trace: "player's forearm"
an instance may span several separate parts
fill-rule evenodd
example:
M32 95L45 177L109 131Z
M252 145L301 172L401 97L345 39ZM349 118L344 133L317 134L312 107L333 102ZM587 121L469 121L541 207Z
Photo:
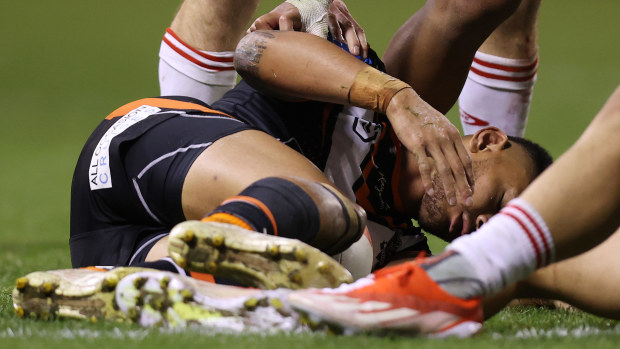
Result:
M341 104L349 104L384 112L392 96L397 92L410 87L400 81L369 67L341 49L325 40L304 33L290 32L256 31L242 39L236 50L235 67L245 80L258 89L283 97L308 99Z
M365 64L359 61L329 42L311 35L297 32L256 31L243 38L237 47L235 58L235 68L246 81L258 89L283 97L302 98L343 104L347 101L348 92L358 71L364 68Z

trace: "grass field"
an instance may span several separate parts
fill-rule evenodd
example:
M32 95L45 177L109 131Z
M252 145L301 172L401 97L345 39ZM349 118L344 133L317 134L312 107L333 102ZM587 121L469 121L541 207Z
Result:
M205 334L197 330L170 332L109 323L93 324L71 321L41 322L17 319L13 314L10 292L17 277L32 271L70 267L68 243L69 217L69 192L73 168L82 145L99 120L118 106L134 99L157 94L157 53L163 31L171 20L178 1L65 0L61 1L1 1L0 4L0 168L0 348L33 347L63 348L148 346L154 348L201 346L209 347L336 348L382 347L387 348L500 347L618 347L620 343L620 323L580 313L519 308L504 311L487 323L482 334L474 339L441 341L361 336L349 338L319 335L233 336ZM620 82L620 2L613 0L565 1L544 1L540 19L541 43L541 61L527 136L547 147L556 158L573 143L606 98ZM392 33L420 5L421 1L391 0L387 1L349 0L349 7L367 31L371 43L378 52L383 52ZM260 12L272 8L278 1L263 1Z

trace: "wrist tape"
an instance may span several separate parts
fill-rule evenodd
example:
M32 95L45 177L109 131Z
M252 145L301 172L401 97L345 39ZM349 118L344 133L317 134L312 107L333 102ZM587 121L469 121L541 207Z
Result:
M297 8L301 14L302 30L308 33L321 37L326 38L328 31L328 13L329 7L333 0L287 0L286 2L291 4Z
M371 67L366 67L357 74L348 94L348 103L357 106L367 109L374 110L380 113L385 114L388 106L393 96L402 90L413 87L399 80L381 72Z

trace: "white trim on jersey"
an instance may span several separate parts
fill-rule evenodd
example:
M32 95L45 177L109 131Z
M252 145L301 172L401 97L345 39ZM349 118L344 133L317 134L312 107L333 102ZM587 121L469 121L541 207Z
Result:
M159 240L168 235L168 233L162 233L150 239L139 247L133 255L130 260L128 264L130 267L133 263L133 262L140 252L150 244L154 242Z

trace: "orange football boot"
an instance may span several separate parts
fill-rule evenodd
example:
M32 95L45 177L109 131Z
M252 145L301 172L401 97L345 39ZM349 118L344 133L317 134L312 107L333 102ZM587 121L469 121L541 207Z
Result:
M463 299L449 294L436 282L430 278L422 266L430 258L420 257L414 261L382 269L351 284L346 284L334 289L325 288L294 291L289 295L290 305L304 315L311 326L328 325L332 330L348 334L360 332L393 332L416 336L439 337L453 336L468 337L478 332L482 328L483 315L480 297L469 299Z

